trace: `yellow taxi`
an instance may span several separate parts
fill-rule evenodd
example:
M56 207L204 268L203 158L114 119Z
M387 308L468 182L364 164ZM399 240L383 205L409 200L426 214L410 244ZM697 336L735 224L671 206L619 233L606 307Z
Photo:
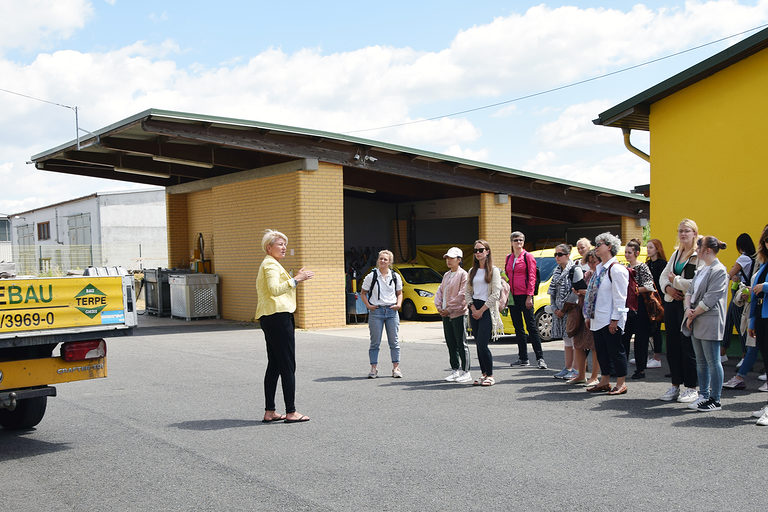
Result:
M401 311L402 319L413 320L419 315L438 315L434 302L434 296L442 280L442 275L428 266L416 264L398 263L390 267L402 277L403 289L403 301Z
M552 276L557 265L554 256L555 248L530 251L536 261L540 276L539 292L534 295L534 319L541 341L552 341L552 314L546 306L550 306L550 297L548 291ZM505 334L511 335L515 332L512 320L507 310L502 313L502 321ZM624 253L624 246L622 246L617 254L617 258L620 263L626 264ZM638 260L644 262L646 258L646 248L642 247ZM578 251L574 245L571 255L572 260L580 258ZM501 270L504 275L503 260Z

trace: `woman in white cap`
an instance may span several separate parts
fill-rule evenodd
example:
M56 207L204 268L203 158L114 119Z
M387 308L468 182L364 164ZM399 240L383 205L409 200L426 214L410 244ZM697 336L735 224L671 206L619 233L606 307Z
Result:
M444 334L449 353L451 373L444 379L449 382L472 382L470 371L470 353L466 338L465 316L467 312L467 306L464 290L466 285L468 274L461 266L463 255L462 250L457 247L452 247L443 255L449 271L444 274L442 281L436 292L434 301L437 309L442 318Z

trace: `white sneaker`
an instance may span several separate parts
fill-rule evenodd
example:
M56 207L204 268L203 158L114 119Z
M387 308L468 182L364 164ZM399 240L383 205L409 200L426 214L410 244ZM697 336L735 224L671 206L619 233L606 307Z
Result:
M678 397L679 393L679 387L677 386L672 386L666 391L664 395L662 395L659 399L663 401L672 401L676 399Z
M699 394L696 400L695 400L688 405L688 408L694 410L698 409L699 404L700 404L707 401L708 399Z
M742 365L744 361L744 358L740 358L742 359L737 363L736 368L736 369L740 369L740 368Z
M759 380L764 381L768 380L766 373L762 374L758 377Z
M630 366L631 365L635 365L636 364L636 360L635 358L631 358L629 361Z
M677 399L678 402L683 403L690 403L696 400L699 396L698 391L694 388L684 388L680 393Z
M472 382L472 377L470 371L465 371L467 372L461 372L459 376L456 378L456 382L461 383Z
M759 425L764 426L768 426L768 411L767 411L757 420L756 424Z
M728 361L728 356L726 355L720 355L721 363L724 363Z
M763 416L768 410L768 405L765 406L759 410L752 413L752 417L759 418Z
M649 368L660 368L661 366L661 361L653 358L649 358L651 359L648 359L646 367Z
M768 382L766 382L758 388L758 391L767 392L768 392Z
M448 382L455 382L460 375L460 374L459 370L453 370L452 373L447 376L444 380Z

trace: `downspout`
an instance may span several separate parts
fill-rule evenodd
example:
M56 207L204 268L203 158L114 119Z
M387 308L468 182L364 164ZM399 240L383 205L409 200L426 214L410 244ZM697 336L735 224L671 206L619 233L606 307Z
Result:
M641 150L631 144L630 140L631 128L622 127L623 136L624 142L625 147L631 152L638 156L644 160L650 163L650 156Z

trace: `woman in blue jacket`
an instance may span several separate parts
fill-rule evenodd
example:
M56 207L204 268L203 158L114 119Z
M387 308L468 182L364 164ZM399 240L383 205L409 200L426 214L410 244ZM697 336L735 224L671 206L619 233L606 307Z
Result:
M766 225L760 237L757 252L757 261L760 265L756 273L756 277L751 292L751 298L748 333L750 337L755 337L757 345L761 352L764 361L768 361L768 302L765 297L768 281L768 225ZM759 411L752 414L759 417L757 425L768 426L768 405Z

